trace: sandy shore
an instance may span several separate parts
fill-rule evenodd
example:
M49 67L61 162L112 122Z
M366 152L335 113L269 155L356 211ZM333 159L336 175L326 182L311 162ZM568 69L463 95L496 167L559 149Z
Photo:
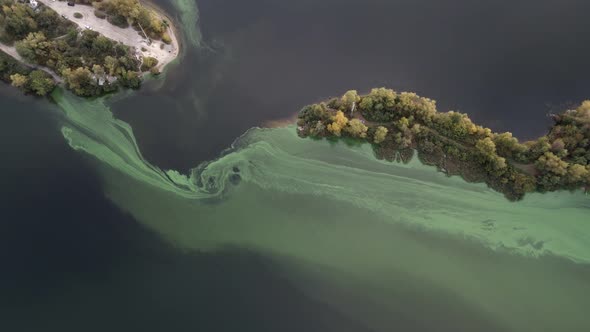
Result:
M144 38L136 31L131 27L125 28L121 28L111 24L105 19L100 19L94 15L94 7L86 5L82 5L68 6L66 1L39 0L44 4L65 17L75 23L81 28L88 28L94 30L111 39L133 47L144 56L155 57L158 61L158 69L162 70L166 65L175 59L179 55L180 47L179 41L171 20L164 14L162 10L150 3L144 4L156 12L161 18L166 20L169 24L168 31L172 41L169 45L159 41L154 41L150 44L148 40ZM79 13L84 16L79 19L74 17L74 13Z

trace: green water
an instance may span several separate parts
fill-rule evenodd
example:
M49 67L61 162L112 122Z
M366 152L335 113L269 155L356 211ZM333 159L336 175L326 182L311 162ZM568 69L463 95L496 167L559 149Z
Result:
M408 165L377 161L369 145L356 146L297 138L294 126L270 129L250 129L217 159L196 167L186 174L175 170L162 170L143 158L130 126L114 117L105 100L86 101L58 91L54 96L63 113L62 134L72 148L91 156L102 179L105 195L123 210L181 250L211 253L230 247L257 252L277 264L286 278L309 296L329 305L367 327L386 332L401 326L399 316L418 324L417 331L461 325L465 331L586 331L590 323L587 316L590 293L590 225L587 215L590 199L581 193L564 192L528 195L522 202L512 203L480 184L469 184L458 178L450 178L414 160ZM177 2L190 46L200 47L200 34L193 21L197 11L191 2Z
M344 144L298 138L293 126L271 129L251 129L218 159L198 167L187 176L173 170L163 171L143 159L129 125L114 118L102 101L88 103L66 94L55 97L66 116L62 132L72 148L94 156L99 161L96 166L103 178L106 196L144 224L181 249L211 252L230 246L256 251L273 258L288 271L287 277L318 299L329 303L371 327L386 329L390 324L387 313L398 310L400 291L423 296L445 291L475 311L504 329L521 331L548 326L574 331L584 326L587 298L590 293L589 272L585 267L590 261L590 227L587 216L590 200L581 193L530 194L523 202L512 203L480 184L468 184L458 178L449 178L416 161L405 165L375 160L369 145L351 147ZM552 314L531 322L528 315L545 311ZM239 174L241 181L236 185L229 181L231 174ZM355 301L339 299L342 289Z

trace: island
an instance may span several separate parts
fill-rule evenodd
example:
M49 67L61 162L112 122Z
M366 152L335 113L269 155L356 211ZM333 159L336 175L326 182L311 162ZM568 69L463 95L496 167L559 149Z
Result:
M416 153L422 163L435 166L449 176L458 175L469 182L482 182L514 201L522 199L526 193L562 190L589 190L590 183L590 101L585 101L575 109L552 115L554 122L547 135L522 143L509 132L498 133L473 123L467 115L459 112L438 112L435 101L410 92L399 92L384 88L375 88L365 95L360 95L354 90L348 91L341 97L306 106L298 114L298 134L302 137L337 139L341 138L351 142L366 142L373 145L377 158L407 163Z
M95 97L116 91L120 88L139 88L145 74L158 75L163 67L179 55L179 43L170 21L155 7L142 4L137 0L105 0L101 1L81 0L56 1L52 0L0 0L0 79L26 92L42 96L49 94L59 83L77 95L87 97Z

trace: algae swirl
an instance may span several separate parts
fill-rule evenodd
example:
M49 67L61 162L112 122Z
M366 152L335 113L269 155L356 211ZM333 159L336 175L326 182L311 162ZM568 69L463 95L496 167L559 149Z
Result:
M352 146L346 144L298 138L294 125L271 129L253 128L237 139L218 159L198 165L187 174L172 170L164 170L144 160L130 125L113 116L105 99L87 101L63 92L55 92L54 97L63 114L62 133L70 146L93 157L107 196L122 209L182 250L214 251L228 246L257 251L277 261L285 270L285 276L307 293L377 330L389 330L392 324L390 313L404 311L395 300L404 292L439 292L447 294L496 325L497 330L531 331L540 329L576 331L585 326L587 301L590 291L586 270L578 271L577 267L590 263L590 225L588 218L590 200L581 193L561 192L529 195L522 201L513 203L481 184L467 183L457 177L448 177L416 160L406 165L377 160L369 144ZM548 266L539 261L557 256L558 262ZM555 314L538 316L531 322L531 315L545 310ZM199 41L199 34L195 31L189 39ZM349 294L351 299L343 300L341 293ZM461 319L464 312L459 310L456 319Z

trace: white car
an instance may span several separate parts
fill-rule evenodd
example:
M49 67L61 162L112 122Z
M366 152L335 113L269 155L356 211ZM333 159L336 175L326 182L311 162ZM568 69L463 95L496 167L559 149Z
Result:
M90 25L85 25L85 29L92 30L93 30L92 27L88 26Z

